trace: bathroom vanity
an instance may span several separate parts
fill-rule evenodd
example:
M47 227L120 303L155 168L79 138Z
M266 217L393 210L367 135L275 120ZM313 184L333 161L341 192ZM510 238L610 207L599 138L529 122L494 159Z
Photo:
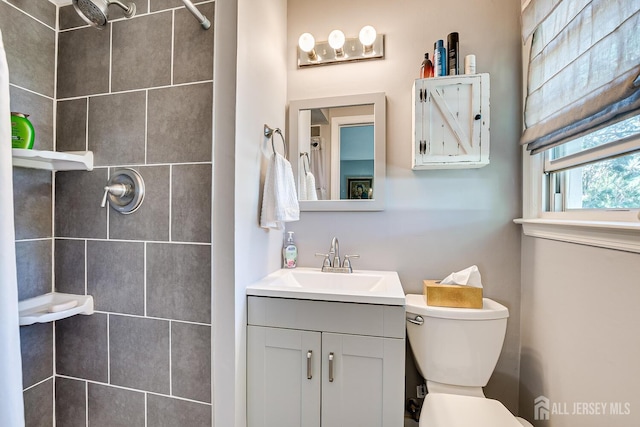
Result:
M248 288L247 375L248 427L321 427L336 426L399 427L403 425L404 405L405 317L404 296L396 272L321 273L316 269L279 270Z

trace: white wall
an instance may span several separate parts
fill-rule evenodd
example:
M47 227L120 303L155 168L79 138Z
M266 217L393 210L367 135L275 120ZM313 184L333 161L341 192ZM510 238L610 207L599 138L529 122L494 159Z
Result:
M483 274L486 295L508 306L511 315L502 356L486 391L489 396L499 398L512 412L517 412L518 396L520 291L520 229L511 222L521 213L520 173L521 167L520 150L517 145L521 127L521 53L519 17L519 2L511 0L448 1L420 0L386 1L354 0L326 0L318 4L307 0L289 0L288 10L287 59L288 100L374 92L387 92L387 200L385 212L347 212L343 213L303 212L299 223L292 223L290 229L296 232L302 266L317 266L320 262L313 253L328 250L331 237L338 236L343 253L362 255L354 264L355 269L397 269L406 293L421 293L422 279L439 278L475 263ZM411 88L425 53L433 51L433 42L453 31L459 31L461 55L476 53L478 71L491 73L491 165L478 170L414 171L410 169L411 141ZM296 69L295 48L300 34L308 30L319 40L325 40L332 29L341 28L349 38L357 36L360 27L370 24L386 37L385 60L301 69Z
M213 27L216 41L214 63L213 173L212 222L212 268L212 366L213 426L235 426L235 369L236 361L235 338L235 313L234 260L235 236L233 231L234 215L234 185L228 185L235 180L235 162L236 84L237 0L217 0Z
M238 29L235 149L235 180L226 184L235 188L235 239L234 258L235 278L234 283L235 333L235 422L220 423L220 426L246 426L246 286L281 267L282 231L268 231L259 227L259 219L264 175L266 171L266 158L263 154L263 147L271 147L262 134L264 124L285 129L286 79L286 0L272 0L264 1L238 0ZM230 393L229 388L217 393Z
M214 132L214 239L213 272L214 278L213 303L214 425L224 427L246 427L246 299L245 290L247 285L280 267L280 250L282 243L282 232L267 231L259 228L259 211L262 185L266 164L262 152L264 123L283 128L285 124L286 81L285 56L286 0L273 0L258 2L246 0L216 0L216 48Z
M533 422L536 426L571 427L623 427L640 425L640 396L638 389L640 374L640 336L637 331L640 320L638 305L640 297L640 255L624 252L526 237L522 240L522 295L521 334L522 344L520 406L521 415ZM610 402L630 403L630 415L610 415L610 406L605 408L605 415L572 415L574 402ZM534 399L542 394L557 404L565 404L569 415L551 414L549 421L533 421Z

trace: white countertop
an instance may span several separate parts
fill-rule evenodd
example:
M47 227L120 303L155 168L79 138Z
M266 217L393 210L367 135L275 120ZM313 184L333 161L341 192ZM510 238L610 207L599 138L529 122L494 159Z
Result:
M405 306L405 296L397 272L390 271L357 270L352 273L335 273L323 272L318 268L309 268L299 267L295 269L280 269L247 287L246 295L313 300Z

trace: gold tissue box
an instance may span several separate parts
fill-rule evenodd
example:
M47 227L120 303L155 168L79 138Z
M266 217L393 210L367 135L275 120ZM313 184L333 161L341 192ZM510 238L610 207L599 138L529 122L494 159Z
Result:
M424 295L427 305L432 306L460 308L483 308L483 289L469 286L457 285L441 284L436 280L423 280L423 287Z

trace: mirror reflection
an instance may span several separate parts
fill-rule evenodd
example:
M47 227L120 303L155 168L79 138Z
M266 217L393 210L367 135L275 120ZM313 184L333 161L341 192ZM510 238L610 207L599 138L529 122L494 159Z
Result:
M296 178L301 210L382 210L382 204L385 169L384 112L384 94L365 94L330 98L292 101L290 105L290 157Z
M302 110L299 113L299 150L300 154L299 179L299 200L327 200L372 199L374 187L374 127L373 104L369 105Z

